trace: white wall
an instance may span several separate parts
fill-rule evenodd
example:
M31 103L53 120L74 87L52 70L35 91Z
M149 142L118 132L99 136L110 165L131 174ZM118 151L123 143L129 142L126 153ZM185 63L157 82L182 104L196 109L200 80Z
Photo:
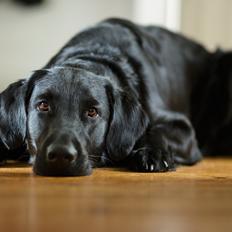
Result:
M70 37L83 28L93 24L105 18L115 16L132 19L133 15L132 0L47 0L47 4L40 7L30 8L25 8L14 4L9 0L0 0L0 91L4 89L8 84L18 79L25 77L32 70L37 69L44 65Z
M185 34L196 39L205 45L210 49L214 49L219 46L228 49L232 49L232 0L182 0L182 10L181 31Z
M40 68L42 66L78 31L99 21L105 18L116 16L130 19L143 24L157 24L165 26L172 30L179 31L198 40L211 49L219 46L232 49L232 0L83 0L46 0L48 3L40 7L30 8L24 8L12 3L14 0L0 0L0 92L10 83L26 76L32 70Z

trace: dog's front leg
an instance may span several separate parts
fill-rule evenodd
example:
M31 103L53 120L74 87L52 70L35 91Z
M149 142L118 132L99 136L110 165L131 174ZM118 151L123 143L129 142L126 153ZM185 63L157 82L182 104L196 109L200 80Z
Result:
M127 160L127 163L130 169L137 171L148 172L162 172L172 170L174 170L176 164L185 164L190 165L195 163L202 158L201 153L199 150L195 136L195 133L190 122L187 117L181 114L172 112L163 113L151 123L144 135L138 140L133 150Z

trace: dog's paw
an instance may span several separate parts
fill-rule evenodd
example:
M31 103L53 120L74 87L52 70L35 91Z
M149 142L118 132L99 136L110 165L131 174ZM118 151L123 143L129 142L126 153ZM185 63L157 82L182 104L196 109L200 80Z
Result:
M175 165L172 151L168 151L161 149L141 148L134 151L133 151L129 164L130 169L141 172L164 172L168 171L175 170Z

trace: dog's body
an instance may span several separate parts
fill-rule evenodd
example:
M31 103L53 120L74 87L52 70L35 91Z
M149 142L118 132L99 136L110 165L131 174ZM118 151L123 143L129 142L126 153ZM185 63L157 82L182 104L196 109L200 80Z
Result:
M200 45L179 35L157 27L142 27L125 20L115 19L109 19L77 35L41 70L37 71L28 79L13 84L1 94L0 131L2 159L7 159L27 142L30 152L36 154L34 169L37 174L46 175L83 175L90 174L92 166L101 166L113 164L125 165L133 170L142 171L166 171L174 169L175 164L193 164L202 158L196 138L197 136L200 147L211 153L220 152L231 153L229 128L231 124L230 89L230 75L231 53L210 53Z

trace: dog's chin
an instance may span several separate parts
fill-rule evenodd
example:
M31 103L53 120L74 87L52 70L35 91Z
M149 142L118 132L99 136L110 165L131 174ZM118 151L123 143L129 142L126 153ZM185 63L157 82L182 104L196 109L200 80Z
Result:
M61 166L57 166L45 164L41 162L38 162L36 158L35 161L33 165L33 171L36 175L43 176L58 176L62 177L75 176L87 176L91 174L92 172L92 168L90 164L86 162L84 165L75 165Z
M82 176L86 176L91 175L92 171L92 168L90 167L85 168L81 169L75 168L64 169L60 169L56 168L57 169L48 168L44 168L40 166L34 165L33 166L33 170L36 175L43 176L48 176L61 177L65 177Z

